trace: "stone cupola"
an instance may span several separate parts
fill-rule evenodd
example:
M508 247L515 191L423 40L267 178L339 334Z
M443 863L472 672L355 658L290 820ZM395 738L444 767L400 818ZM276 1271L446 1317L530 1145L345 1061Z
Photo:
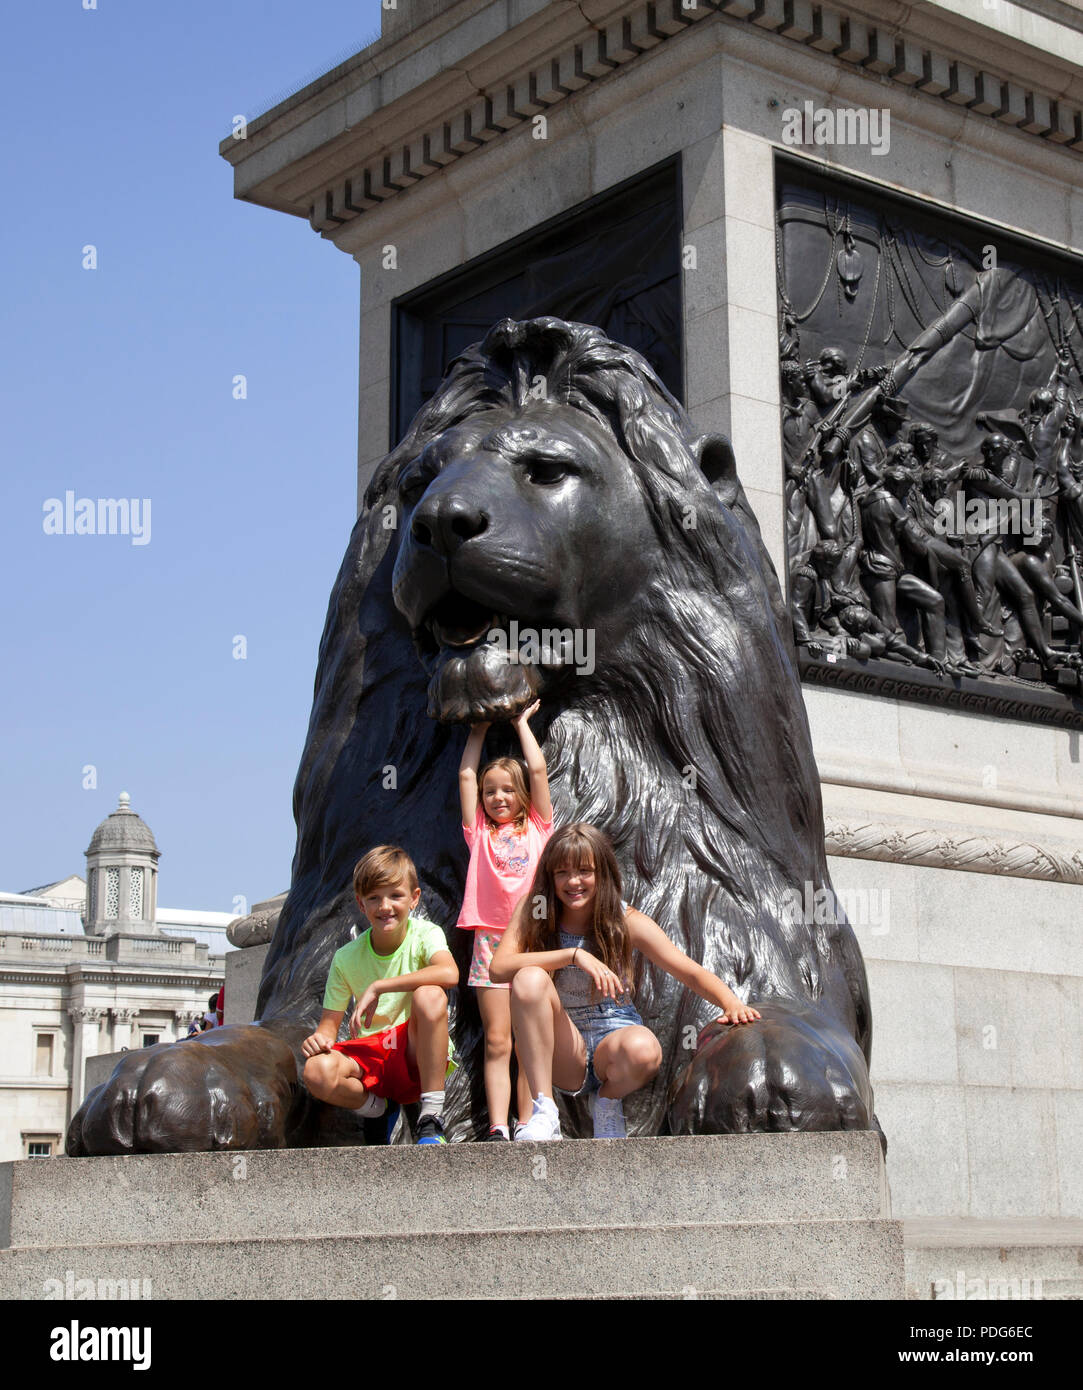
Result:
M160 855L152 831L131 808L129 793L121 792L116 809L96 828L86 851L87 867L87 894L85 928L88 935L157 935L156 912L157 864Z

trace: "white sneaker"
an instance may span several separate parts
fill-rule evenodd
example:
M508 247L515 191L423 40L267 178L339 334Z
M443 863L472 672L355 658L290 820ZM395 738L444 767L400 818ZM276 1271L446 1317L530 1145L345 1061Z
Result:
M593 1134L595 1139L625 1139L627 1135L623 1106L620 1099L606 1098L594 1093L591 1098L590 1104L593 1121Z
M554 1100L549 1097L540 1097L533 1102L533 1111L530 1119L520 1126L515 1134L515 1141L558 1141L562 1139L558 1111Z
M356 1113L364 1118L377 1118L384 1115L387 1109L387 1099L369 1092L361 1106L357 1108Z

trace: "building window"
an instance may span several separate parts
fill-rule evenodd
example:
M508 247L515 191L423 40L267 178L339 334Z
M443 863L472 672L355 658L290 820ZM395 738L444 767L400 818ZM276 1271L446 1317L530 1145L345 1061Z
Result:
M88 875L86 916L84 920L88 923L95 920L97 908L96 901L97 869L90 869Z
M129 916L135 920L141 920L143 916L143 887L144 877L142 868L130 868L129 873Z
M106 875L105 914L105 919L116 920L119 915L119 867L110 867L105 870Z
M160 1033L153 1033L149 1032L143 1034L142 1046L147 1047L156 1045L161 1041L161 1037Z
M34 1075L48 1077L53 1075L54 1061L54 1034L50 1032L37 1032L35 1039Z
M53 1135L48 1136L38 1135L24 1135L25 1153L27 1158L47 1158L55 1155L57 1143L57 1136Z

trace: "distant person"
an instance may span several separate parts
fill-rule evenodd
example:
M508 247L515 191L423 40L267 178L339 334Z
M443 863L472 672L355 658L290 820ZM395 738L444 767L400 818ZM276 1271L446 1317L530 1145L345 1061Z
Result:
M370 928L335 952L328 975L321 1018L315 1032L303 1041L304 1082L314 1097L374 1119L385 1112L389 1100L402 1106L420 1101L417 1145L446 1144L443 1121L446 1076L454 1066L448 1032L448 990L458 983L458 970L441 927L412 914L421 899L415 865L402 848L384 845L370 851L354 866L354 894ZM357 1002L350 1019L350 1041L335 1041L351 995Z
M216 992L209 997L208 1007L203 1016L202 1031L207 1031L219 1026L220 1020L217 1007L218 1003L218 992Z

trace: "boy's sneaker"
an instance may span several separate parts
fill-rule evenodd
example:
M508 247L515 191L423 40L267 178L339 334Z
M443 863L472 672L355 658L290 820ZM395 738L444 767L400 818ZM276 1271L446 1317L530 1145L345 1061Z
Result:
M429 1145L442 1145L447 1143L441 1118L433 1114L429 1114L422 1117L418 1123L417 1136L415 1142L416 1146Z
M593 1136L597 1139L625 1139L627 1135L622 1100L602 1097L597 1094L593 1094L590 1101L593 1123Z
M509 1142L509 1134L499 1127L494 1126L490 1128L486 1142Z
M562 1139L558 1111L554 1100L548 1097L540 1097L533 1102L533 1112L529 1120L518 1128L515 1137L516 1141L558 1141Z

